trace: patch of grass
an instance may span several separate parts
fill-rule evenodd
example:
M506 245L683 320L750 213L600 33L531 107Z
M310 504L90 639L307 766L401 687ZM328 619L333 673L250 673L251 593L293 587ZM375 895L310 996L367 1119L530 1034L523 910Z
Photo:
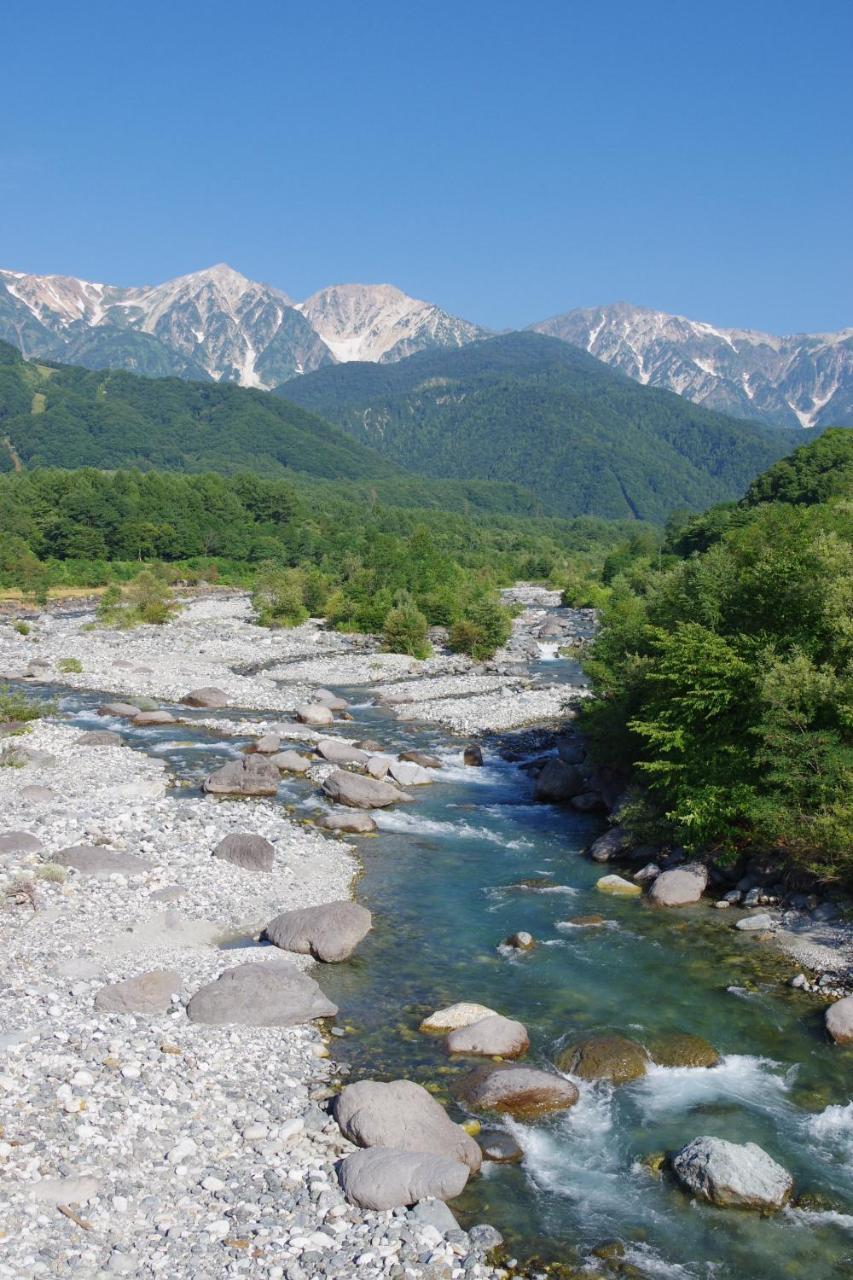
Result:
M0 722L12 721L27 722L33 721L55 713L56 707L54 702L32 700L24 695L13 690L7 685L0 685Z
M35 875L37 879L53 883L64 883L67 878L67 869L57 864L45 863L36 868Z
M5 748L0 754L0 768L22 768L26 765L27 761L23 754L13 748Z
M23 636L29 635L31 630L30 625L22 620L16 620L13 624L13 629L19 634Z
M83 670L82 662L78 659L73 657L66 657L57 661L57 670L63 673L81 673Z

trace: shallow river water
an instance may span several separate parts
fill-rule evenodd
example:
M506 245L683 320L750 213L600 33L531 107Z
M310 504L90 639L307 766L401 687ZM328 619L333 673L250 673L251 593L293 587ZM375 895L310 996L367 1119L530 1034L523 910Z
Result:
M364 866L355 893L374 913L374 929L349 962L316 972L323 989L339 1006L344 1037L331 1041L336 1058L351 1065L353 1078L406 1076L431 1086L459 1119L449 1090L454 1076L473 1064L448 1061L441 1041L416 1030L424 1015L455 1000L476 1000L525 1023L532 1039L529 1062L547 1064L563 1043L592 1030L617 1030L642 1040L657 1032L690 1031L710 1040L724 1057L714 1069L652 1069L644 1080L615 1089L581 1083L581 1100L572 1110L530 1125L508 1124L526 1154L521 1166L487 1165L453 1207L463 1224L489 1220L501 1230L517 1256L581 1262L600 1244L618 1239L644 1276L758 1280L853 1276L853 1142L853 1103L849 1102L853 1052L830 1047L822 1035L822 1006L782 986L792 964L732 928L730 919L706 906L671 912L602 896L593 887L602 870L579 855L601 827L596 820L532 801L530 781L518 767L488 754L484 769L462 767L461 744L435 727L404 725L351 689L355 725L345 727L348 737L375 737L390 749L419 747L442 756L446 766L433 786L416 789L414 803L377 815L381 833L356 843ZM794 1174L798 1193L813 1193L818 1208L792 1209L772 1218L694 1205L667 1177L654 1178L641 1163L647 1154L673 1150L701 1133L760 1144ZM164 757L181 778L194 783L242 745L187 726L135 731L117 722L128 743ZM62 709L82 726L92 727L99 695L62 695ZM284 781L280 799L306 815L317 802L313 783ZM509 957L498 949L504 937L522 928L538 939L533 952ZM608 919L604 928L575 928L567 918L595 911ZM557 661L549 671L574 680L577 669ZM518 888L520 879L545 877L548 888Z

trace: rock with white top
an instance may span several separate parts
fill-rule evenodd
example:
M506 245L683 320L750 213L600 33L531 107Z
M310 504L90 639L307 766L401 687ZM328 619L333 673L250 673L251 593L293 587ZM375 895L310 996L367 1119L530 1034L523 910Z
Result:
M339 1173L341 1186L348 1200L362 1208L382 1211L414 1204L425 1199L448 1200L460 1195L467 1182L470 1171L467 1166L442 1154L431 1154L376 1147L354 1153L341 1162Z
M715 1137L702 1136L692 1140L672 1158L672 1168L679 1180L693 1195L721 1207L733 1207L769 1211L780 1210L791 1197L794 1182L790 1174L755 1143L738 1144Z
M663 871L653 880L649 893L650 900L659 906L674 907L694 904L700 900L708 884L708 871L704 864L692 863L675 869Z
M596 889L603 893L619 897L639 897L642 893L641 886L614 874L610 874L600 878L596 883Z
M483 1019L496 1015L496 1011L484 1005L472 1002L459 1002L436 1011L421 1022L420 1031L437 1034L446 1034L458 1028L467 1027Z
M403 786L416 786L427 785L434 782L430 772L417 763L404 761L392 761L389 765L389 772L394 781Z

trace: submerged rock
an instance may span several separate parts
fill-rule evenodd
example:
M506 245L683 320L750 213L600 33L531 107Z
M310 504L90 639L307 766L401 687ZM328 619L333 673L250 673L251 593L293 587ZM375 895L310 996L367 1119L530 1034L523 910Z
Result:
M741 931L750 932L756 932L772 930L774 926L774 922L771 916L766 913L756 913L756 914L744 917L735 923L735 928Z
M653 1062L660 1066L675 1068L711 1068L720 1064L722 1060L721 1056L711 1044L699 1036L682 1032L670 1032L653 1037L646 1042L646 1047Z
M314 980L290 964L268 962L242 964L226 970L217 979L201 988L188 1002L187 1015L191 1021L210 1025L289 1026L336 1015L337 1007L328 1000Z
M344 1087L334 1103L335 1118L344 1136L358 1145L368 1147L392 1147L396 1149L446 1155L476 1172L480 1166L482 1156L478 1144L463 1128L452 1121L443 1108L426 1089L412 1081L398 1080L386 1083L370 1080L363 1080Z
M322 961L337 962L347 959L370 930L372 921L371 913L364 907L352 901L337 901L281 913L264 928L263 937L281 949L301 954L309 954Z
M653 880L649 893L650 900L659 906L674 907L693 904L699 901L708 884L708 871L704 864L694 863L662 872Z
M324 792L334 801L352 807L365 809L382 808L401 802L407 798L403 792L391 784L340 770L336 770L322 783Z
M519 1163L523 1158L523 1150L510 1134L496 1130L481 1132L480 1139L480 1144L484 1160L495 1163Z
M510 1059L522 1056L526 1053L530 1043L527 1029L519 1022L494 1014L464 1027L457 1028L447 1036L446 1047L450 1054L499 1057Z
M467 1182L470 1171L467 1166L442 1154L431 1154L375 1147L368 1150L353 1153L340 1163L339 1176L341 1186L349 1202L366 1209L383 1210L412 1205L425 1199L448 1200L460 1195Z
M556 1063L560 1070L590 1081L605 1080L617 1085L629 1082L645 1075L649 1059L644 1047L635 1041L617 1034L602 1034L590 1036L562 1050L557 1056Z
M531 1067L512 1065L496 1065L477 1068L462 1079L457 1086L460 1098L476 1109L504 1112L523 1118L531 1118L538 1115L569 1108L577 1102L579 1095L576 1086L558 1074Z
M718 1206L746 1208L766 1211L781 1209L790 1198L793 1188L792 1176L755 1143L736 1144L719 1138L703 1136L695 1138L672 1158L672 1168L681 1183L695 1195Z

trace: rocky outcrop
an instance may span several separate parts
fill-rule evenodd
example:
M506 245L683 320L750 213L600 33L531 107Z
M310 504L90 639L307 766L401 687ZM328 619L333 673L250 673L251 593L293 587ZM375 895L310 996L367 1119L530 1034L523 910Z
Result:
M498 1057L509 1059L521 1057L526 1053L530 1043L526 1028L519 1022L494 1014L486 1017L470 1025L456 1029L447 1036L446 1045L449 1054Z
M655 905L667 907L676 907L694 904L699 901L707 886L708 880L708 869L702 863L694 863L662 872L653 880L649 893L649 898Z
M405 794L392 784L354 774L338 769L323 782L323 790L333 801L351 807L363 809L385 808L405 800Z
M230 762L215 771L206 778L203 784L204 791L211 794L238 797L276 795L280 779L279 769L269 759L254 754L246 756L243 760Z
M478 1068L464 1077L457 1087L461 1099L475 1109L502 1112L523 1118L527 1118L569 1108L577 1102L579 1094L575 1085L557 1074L526 1066L495 1065Z
M269 872L273 869L275 849L273 845L267 840L259 835L250 833L231 833L222 839L213 851L213 856L246 870L261 872Z
M442 1154L428 1154L375 1147L368 1150L353 1153L340 1163L339 1176L341 1186L349 1202L366 1209L386 1210L433 1198L442 1201L459 1196L467 1183L469 1171L467 1166Z
M679 1181L694 1195L721 1207L733 1207L769 1211L781 1209L790 1198L793 1188L792 1176L755 1143L736 1144L719 1138L702 1136L693 1139L672 1158L672 1168Z
M364 907L351 901L339 901L288 911L279 915L264 928L263 937L279 948L300 954L309 954L324 962L339 962L347 959L371 928L371 913Z
M289 1026L336 1015L337 1007L329 1001L312 978L289 964L269 962L242 964L226 970L219 977L196 992L187 1004L187 1015L191 1021L210 1025Z
M334 1116L345 1137L358 1145L368 1147L384 1147L449 1156L475 1172L479 1169L482 1157L479 1146L465 1130L450 1119L443 1108L425 1088L411 1081L399 1080L386 1083L370 1080L363 1080L344 1087L334 1103Z
M558 1055L556 1061L560 1070L590 1081L606 1081L618 1085L640 1078L646 1074L649 1058L642 1045L625 1037L614 1034L602 1034L590 1036L563 1049Z

